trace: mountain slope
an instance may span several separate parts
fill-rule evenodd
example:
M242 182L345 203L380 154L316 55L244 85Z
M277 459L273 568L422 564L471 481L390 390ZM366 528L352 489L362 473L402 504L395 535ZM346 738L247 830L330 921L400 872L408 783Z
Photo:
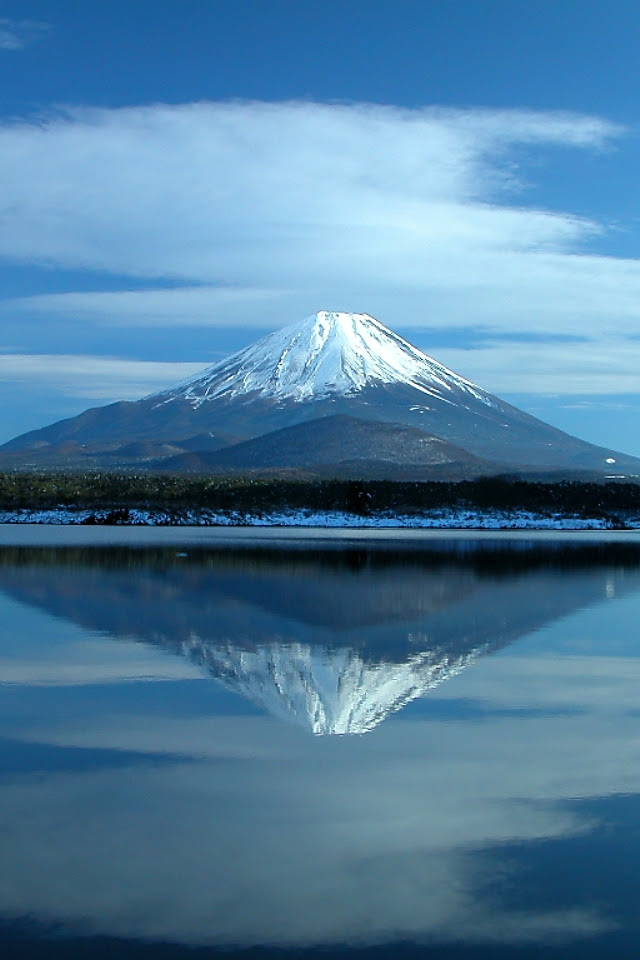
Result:
M490 471L491 465L468 453L464 450L414 427L367 420L337 414L278 430L257 438L211 452L201 451L196 462L191 454L175 456L165 462L167 468L192 470L199 467L220 473L227 469L250 470L327 467L342 473L356 470L362 475L368 475L385 465L393 467L439 468L439 475L447 475L447 467L457 475L473 476Z
M576 439L503 402L438 363L365 314L320 312L299 323L275 332L184 383L135 402L122 402L88 410L79 416L18 437L0 449L0 464L104 464L129 466L146 458L132 455L131 443L169 444L176 453L219 449L230 446L304 423L332 417L339 432L342 417L414 428L464 450L472 458L496 462L496 469L558 470L640 475L640 460ZM375 445L359 460L381 460ZM314 464L323 460L322 448L314 456Z

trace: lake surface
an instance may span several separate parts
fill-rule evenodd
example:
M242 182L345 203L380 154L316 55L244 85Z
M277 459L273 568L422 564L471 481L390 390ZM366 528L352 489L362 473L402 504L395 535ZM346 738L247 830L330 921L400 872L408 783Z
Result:
M9 958L202 958L212 956L485 959L637 957L640 923L640 537L636 534L560 536L326 532L19 529L1 528L0 536L0 954Z

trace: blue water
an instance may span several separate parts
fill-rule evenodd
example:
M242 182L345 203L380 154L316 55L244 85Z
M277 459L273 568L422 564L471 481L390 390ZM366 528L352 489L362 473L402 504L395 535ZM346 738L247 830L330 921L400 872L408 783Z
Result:
M25 532L4 532L0 563L0 952L10 958L274 956L291 957L557 958L637 956L640 843L640 542L639 538L327 537L318 540L172 535L127 532L119 542L74 541L71 533Z

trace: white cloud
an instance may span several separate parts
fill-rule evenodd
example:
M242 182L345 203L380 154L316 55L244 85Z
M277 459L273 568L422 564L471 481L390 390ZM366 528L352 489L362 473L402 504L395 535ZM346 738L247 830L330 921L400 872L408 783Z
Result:
M640 387L638 376L640 361L640 344L613 337L609 339L583 343L537 343L494 341L471 350L448 348L438 349L438 360L497 395L522 393L543 394L549 396L615 394L638 394Z
M205 365L200 363L154 362L127 360L115 357L85 355L25 354L0 354L0 382L37 382L38 386L64 387L67 394L78 397L107 400L116 397L123 399L139 399L141 395L163 388L172 383L189 377L202 370Z
M36 322L66 320L109 326L195 325L276 328L321 308L369 311L395 329L480 326L492 333L580 334L595 346L553 351L553 366L565 393L589 382L592 358L601 352L605 362L593 375L596 390L630 389L629 375L618 376L606 356L620 356L625 371L640 360L640 348L623 347L621 337L636 330L640 316L640 262L583 252L604 227L568 212L532 208L514 203L521 185L512 149L540 152L550 146L602 150L622 134L622 129L600 118L567 113L428 109L410 110L368 105L240 102L104 109L72 109L33 121L0 126L0 258L58 268L99 270L132 277L178 281L179 288L47 295L2 301L3 316L32 316ZM514 378L508 371L524 350L496 345L472 358L467 350L459 371L496 391ZM518 391L547 391L552 368L541 369L532 349L518 373Z
M278 315L282 316L282 302L291 296L288 289L252 288L199 285L139 290L76 292L60 294L43 294L11 299L0 300L0 314L36 315L95 322L112 326L206 326L227 325L268 326L278 321Z
M425 286L439 275L439 266L477 253L563 249L591 235L599 226L564 213L510 208L491 199L513 185L509 164L500 160L507 147L521 142L599 147L618 132L614 126L590 117L503 112L415 110L356 105L236 103L73 111L34 123L7 124L0 132L0 178L5 240L0 240L0 253L6 257L72 267L92 267L140 276L170 276L201 282L273 287L334 286L416 282L426 269Z

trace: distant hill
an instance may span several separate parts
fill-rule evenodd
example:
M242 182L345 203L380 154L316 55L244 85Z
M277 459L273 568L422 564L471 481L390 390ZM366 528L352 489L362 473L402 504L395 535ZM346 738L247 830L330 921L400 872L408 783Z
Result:
M426 467L432 475L435 470L441 477L466 475L473 476L490 471L494 466L445 441L407 425L373 421L337 414L282 429L212 452L199 452L197 464L194 453L180 455L164 461L165 468L190 471L199 470L222 473L230 469L240 471L291 468L323 469L342 474L354 473L365 476L400 468L419 471Z

